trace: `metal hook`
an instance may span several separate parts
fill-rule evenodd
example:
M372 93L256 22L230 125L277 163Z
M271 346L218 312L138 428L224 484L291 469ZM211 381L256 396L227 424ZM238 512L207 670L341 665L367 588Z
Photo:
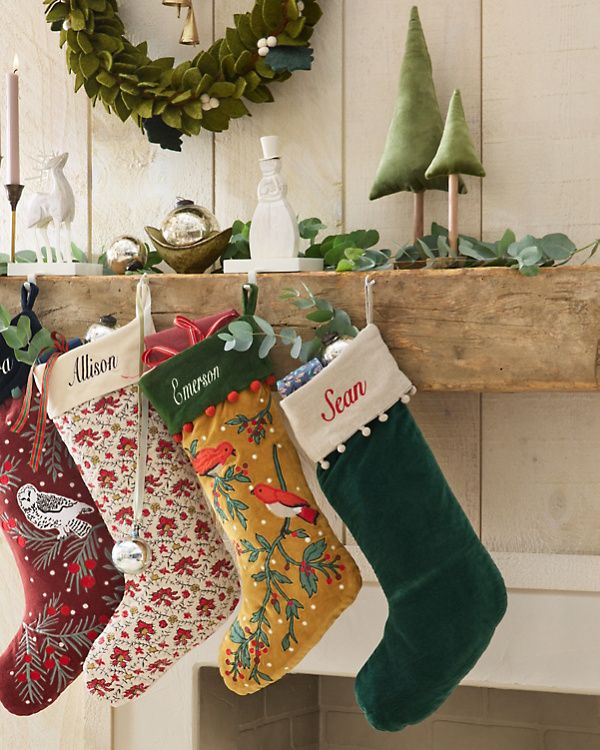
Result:
M373 295L373 287L376 283L376 279L371 279L368 274L365 279L365 311L366 325L369 325L373 323L373 314L374 310Z

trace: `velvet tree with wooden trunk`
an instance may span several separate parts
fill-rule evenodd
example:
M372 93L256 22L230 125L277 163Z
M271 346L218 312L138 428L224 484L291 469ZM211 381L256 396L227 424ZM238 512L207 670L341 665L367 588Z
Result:
M425 173L438 148L443 130L443 121L438 102L432 74L432 65L417 8L415 5L411 11L396 103L384 150L370 195L371 200L404 191L414 192L414 239L424 235L424 195L426 190L448 190L448 179L444 176L430 179ZM460 183L461 192L466 192L465 186Z
M426 172L427 179L437 179L448 176L449 185L449 243L451 255L456 256L458 252L458 198L460 175L465 174L481 177L485 177L485 170L476 152L465 117L460 91L456 89L453 94L448 110L442 138L436 154Z

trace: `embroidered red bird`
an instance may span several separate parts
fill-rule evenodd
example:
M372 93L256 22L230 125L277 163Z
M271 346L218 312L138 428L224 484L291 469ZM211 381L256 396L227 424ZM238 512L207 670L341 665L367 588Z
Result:
M221 468L230 456L235 456L236 452L232 444L228 442L223 442L215 447L207 447L199 451L192 461L193 468L200 476L209 476L213 477L217 476Z
M288 517L297 516L308 523L315 524L319 514L318 511L311 507L307 501L296 494L273 487L267 484L257 484L251 492L262 501L273 514L279 517Z

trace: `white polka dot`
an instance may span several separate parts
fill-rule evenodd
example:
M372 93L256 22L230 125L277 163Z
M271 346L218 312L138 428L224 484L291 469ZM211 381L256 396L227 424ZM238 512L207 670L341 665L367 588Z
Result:
M106 580L104 583L105 586L108 586L109 584L108 580L107 582Z
M310 541L310 537L306 537L304 540L306 544L309 544L311 540Z
M254 460L257 460L258 457L257 454L252 454L251 458Z
M45 482L44 481L40 481L39 486L40 484L40 488L41 487L45 486Z
M226 430L225 426L221 426L220 430L221 428L221 431L225 432L224 431Z
M324 535L323 534L323 533L320 529L318 532L319 537L320 536Z
M54 576L55 575L55 571L53 570L51 570L50 573L51 576Z
M343 590L345 588L344 584L340 584L339 587L340 590Z
M294 648L292 647L290 647L289 650L290 652L294 652Z
M45 599L47 597L47 593L45 592L43 592L42 595Z
M19 450L19 453L23 453L24 451L23 447L22 449L21 447Z
M29 559L28 555L27 557L26 555L24 558L25 561L28 561Z
M29 612L29 616L31 619L32 615L32 612Z
M249 684L248 683L244 683L245 688L246 687L249 687Z
M62 478L64 476L62 472L59 472L58 474L58 478Z
M59 646L60 648L64 648L65 646L66 645L62 642L59 642Z
M283 620L280 618L278 618L278 622L279 624L283 624Z
M26 705L28 705L31 703L29 702L31 701L27 700L25 701Z
M330 548L331 550L335 550L336 548L336 546L332 544Z
M302 625L305 626L307 626L308 622L307 624L307 621L302 621Z
M288 665L287 667L286 665L284 668L284 671L288 671L289 669Z
M245 617L244 615L242 618L243 621L246 621L247 619L246 615Z
M261 523L262 525L266 525L267 523L268 522L264 519L261 519Z
M273 481L272 478L268 477L266 481L270 484Z
M66 591L68 593L72 592L71 591L71 588L67 588Z
M264 403L265 401L262 397L260 400L259 398L259 403Z
M74 484L74 482L70 482L69 485L72 489L75 485Z
M257 582L256 581L253 583L254 587L257 587Z
M316 605L315 604L311 604L310 607L313 611L314 610L316 609Z
M272 558L271 560L271 564L275 565L276 563L276 559Z
M269 662L265 665L269 668L273 667L272 666L272 663Z
M5 499L5 504L8 504L9 503L8 499Z
M275 430L272 426L270 429L269 427L269 432L272 433L276 432L275 431Z
M201 440L202 439L204 441L208 440L207 439L206 436L202 436Z
M32 584L34 581L34 580L31 576L30 579L29 579Z
M49 703L53 702L52 701L52 698L48 698L47 701Z
M87 603L83 603L82 608L84 609L88 609L89 605Z
M81 498L82 497L81 493L77 493L77 498Z
M73 609L70 611L71 615L75 615L76 613L77 612Z
M64 562L66 563L63 563L63 567L66 567L64 568L68 567L68 563Z

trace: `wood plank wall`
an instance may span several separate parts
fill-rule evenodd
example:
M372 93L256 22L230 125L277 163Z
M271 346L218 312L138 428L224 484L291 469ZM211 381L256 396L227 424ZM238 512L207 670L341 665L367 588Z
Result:
M315 35L316 63L312 74L299 74L276 91L277 104L254 108L254 118L236 122L228 133L188 141L181 155L162 152L148 145L134 128L89 107L83 94L74 97L55 38L45 27L40 0L6 4L0 29L0 70L7 69L15 51L21 54L24 176L32 175L37 150L69 150L68 172L78 197L75 239L97 251L114 235L128 231L141 236L145 224L158 222L177 194L185 194L214 209L223 225L238 217L249 218L254 207L260 134L277 133L283 137L291 200L301 216L318 215L332 228L378 227L386 244L397 249L410 235L411 198L396 195L372 204L366 198L383 144L392 108L410 0L322 0L326 14ZM462 230L493 239L508 225L520 232L566 231L580 244L599 236L600 138L598 90L600 5L596 0L421 0L419 5L434 64L439 97L444 108L454 87L461 87L469 121L488 172L486 181L468 180L470 195L461 199ZM600 521L596 510L599 493L600 401L596 395L526 395L426 394L415 399L414 410L441 463L476 527L490 547L510 551L592 554L600 552ZM43 746L48 750L111 747L110 726L101 718L95 741L85 734L83 686L78 682L64 699L33 720L14 719L0 709L0 750ZM121 0L135 40L148 39L157 54L189 54L175 43L180 29L174 12L155 0ZM5 544L0 541L0 642L5 643L15 630L23 606L18 581ZM195 0L203 43L221 34L232 13L250 6L249 0ZM132 707L117 713L113 748L137 747L131 728L140 724L143 709ZM442 194L428 197L426 221L445 221L445 200ZM7 247L7 213L0 214L0 242ZM20 232L20 246L31 246L30 235ZM547 326L552 327L552 303L548 301Z

